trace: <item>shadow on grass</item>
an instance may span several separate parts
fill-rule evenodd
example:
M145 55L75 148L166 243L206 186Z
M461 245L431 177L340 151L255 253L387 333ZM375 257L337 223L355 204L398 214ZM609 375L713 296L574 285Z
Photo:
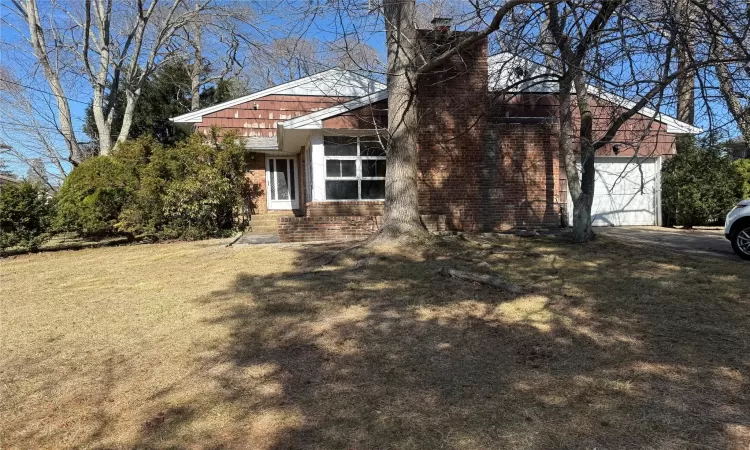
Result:
M458 448L747 448L750 443L750 340L748 299L741 296L748 282L724 275L727 269L701 267L701 259L679 267L649 250L599 242L584 251L558 243L541 244L541 256L517 244L494 243L434 249L415 255L394 254L372 259L362 268L350 263L307 274L285 273L260 278L241 273L230 287L199 300L214 312L208 326L229 327L231 339L216 347L195 349L212 381L220 384L223 400L236 407L235 428L222 431L216 445L259 449ZM465 267L480 259L489 262L489 268L533 289L533 293L515 297L478 285L448 279L436 273L441 266ZM307 261L321 251L318 247L301 248L299 261ZM190 421L190 414L181 414L179 420Z

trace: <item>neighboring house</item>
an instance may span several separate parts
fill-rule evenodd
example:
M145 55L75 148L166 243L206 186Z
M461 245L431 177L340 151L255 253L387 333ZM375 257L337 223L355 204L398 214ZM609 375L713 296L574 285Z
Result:
M22 181L15 177L11 175L0 174L0 187L1 189L3 185L10 184L20 184Z
M420 78L416 99L420 120L418 136L418 172L420 212L429 228L473 231L560 225L567 222L567 211L572 209L563 168L558 158L555 84L551 81L515 88L514 78L545 70L529 61L504 54L487 57L487 40L456 56L446 69ZM380 141L386 137L388 97L385 86L355 73L334 69L171 119L178 125L204 132L214 126L239 132L244 138L252 165L248 178L259 186L254 214L281 212L278 228L282 241L361 237L374 231L384 206L386 160ZM675 153L675 136L699 133L699 129L645 108L623 126L613 143L601 149L597 159L597 181L593 215L595 225L657 225L660 221L660 169L662 158ZM619 108L629 108L631 101L591 88L598 101L594 112L600 126ZM460 32L419 30L423 52L456 37Z
M727 141L727 146L732 155L734 159L750 158L750 149L744 141L742 137L735 137Z

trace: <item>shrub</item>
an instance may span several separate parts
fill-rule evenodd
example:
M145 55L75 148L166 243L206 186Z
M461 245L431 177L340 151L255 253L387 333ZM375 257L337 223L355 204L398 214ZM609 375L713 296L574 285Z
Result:
M695 226L722 219L741 196L741 182L739 175L730 158L718 150L710 148L694 147L678 154L664 164L662 175L662 194L665 213L679 224L689 228Z
M139 183L132 169L114 158L106 156L99 156L85 161L78 166L69 174L57 195L57 213L55 223L57 229L77 232L89 236L115 233L117 229L115 225L123 208L130 200Z
M181 180L176 180L169 184L164 199L165 235L171 237L178 237L186 239L201 239L222 234L231 229L231 215L225 214L233 209L231 183L213 168L205 168L194 176Z
M734 162L734 166L740 177L742 181L742 193L741 197L744 199L750 199L750 159L739 159Z
M164 147L147 140L132 141L129 147L123 147L122 152L128 155L129 161L142 161L141 155L149 155L147 164L129 164L138 167L139 188L121 213L117 228L135 235L166 238L198 239L224 235L235 227L235 217L247 194L245 150L232 136L224 136L220 146L214 136L207 137L199 134L195 134L173 146ZM112 157L123 158L119 150ZM148 150L138 150L139 147L149 146Z
M97 157L83 163L72 172L58 194L59 209L57 219L58 228L75 231L85 235L117 233L140 237L198 239L224 235L236 226L235 220L249 190L245 176L246 166L244 149L231 135L224 136L220 144L214 135L208 137L196 134L172 146L163 146L149 137L120 143L109 157Z
M23 182L19 184L5 184L0 190L0 248L6 248L19 246L35 250L48 236L51 224L53 205L46 191L38 185L28 182Z

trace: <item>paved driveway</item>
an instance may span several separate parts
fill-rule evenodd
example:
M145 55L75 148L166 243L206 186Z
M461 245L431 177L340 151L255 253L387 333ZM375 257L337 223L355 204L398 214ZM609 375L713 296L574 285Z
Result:
M690 254L725 258L739 261L738 257L734 254L729 241L724 237L723 230L718 228L687 230L658 227L596 227L595 232L600 235L642 244L658 246Z

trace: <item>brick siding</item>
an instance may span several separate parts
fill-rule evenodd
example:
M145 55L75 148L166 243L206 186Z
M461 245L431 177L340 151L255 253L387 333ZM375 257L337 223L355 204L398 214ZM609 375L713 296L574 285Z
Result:
M336 241L357 240L366 238L376 231L380 224L380 218L369 216L347 216L343 217L337 216L328 217L322 216L315 217L282 217L278 219L278 234L282 242Z
M344 201L324 202L311 202L306 205L306 216L382 216L383 212L384 202L380 201Z
M278 222L278 232L281 242L339 241L358 240L364 239L376 232L382 221L381 216L368 216L357 215L353 216L279 217ZM423 215L421 218L427 229L432 232L446 231L446 217L442 215Z

